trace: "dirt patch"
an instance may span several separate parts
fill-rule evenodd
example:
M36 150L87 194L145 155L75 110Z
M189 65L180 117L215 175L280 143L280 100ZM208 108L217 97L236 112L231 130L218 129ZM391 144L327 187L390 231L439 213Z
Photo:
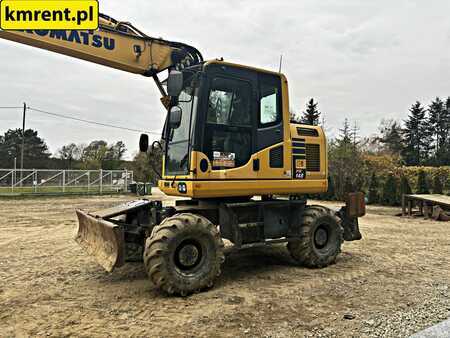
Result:
M142 337L155 336L174 337L183 336L202 337L221 336L226 337L247 336L275 337L332 336L407 336L450 315L450 224L431 221L395 217L397 209L369 207L367 216L361 220L362 241L345 244L336 264L323 270L310 270L295 266L284 246L240 251L228 253L221 277L212 290L185 298L169 298L157 291L147 278L141 263L130 264L110 274L105 272L72 241L76 228L75 208L97 209L114 205L131 197L101 197L0 201L0 336L127 336Z

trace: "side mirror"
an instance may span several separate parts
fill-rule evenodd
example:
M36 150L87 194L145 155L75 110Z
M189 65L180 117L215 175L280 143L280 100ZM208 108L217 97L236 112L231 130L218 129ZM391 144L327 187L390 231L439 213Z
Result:
M149 148L149 136L146 134L141 134L139 142L139 146L140 152L145 153L147 153Z
M171 108L169 112L169 128L172 130L177 129L180 127L182 119L182 110L179 106L175 106Z
M169 75L167 83L167 87L168 95L172 97L178 97L180 94L183 88L183 73L178 71L171 71Z

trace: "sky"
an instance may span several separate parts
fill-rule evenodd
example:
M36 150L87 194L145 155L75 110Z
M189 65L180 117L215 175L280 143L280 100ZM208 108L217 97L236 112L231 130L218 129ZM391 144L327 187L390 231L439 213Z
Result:
M290 105L294 111L301 112L310 98L317 100L326 121L326 130L334 136L346 118L357 124L363 137L376 132L382 119L405 120L410 106L417 100L427 104L437 96L444 98L450 96L450 0L381 0L375 1L337 0L268 1L264 0L188 1L100 0L100 11L122 21L129 21L148 35L186 43L199 48L206 60L221 57L229 61L278 71L280 55L284 55L282 71L289 79ZM159 91L150 79L0 39L0 106L20 106L25 102L32 107L85 119L133 128L160 132L166 112L159 101ZM87 143L93 140L103 139L109 142L122 140L127 144L129 158L137 152L139 134L59 119L30 111L27 117L27 127L37 129L54 154L64 143ZM0 134L11 128L21 128L21 109L0 111Z

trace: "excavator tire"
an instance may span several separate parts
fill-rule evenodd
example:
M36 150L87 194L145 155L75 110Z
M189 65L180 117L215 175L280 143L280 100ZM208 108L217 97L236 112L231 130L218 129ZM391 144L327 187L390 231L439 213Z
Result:
M146 241L144 253L144 262L147 274L154 285L170 295L175 294L185 296L213 286L214 281L221 274L221 264L225 261L223 241L218 230L209 220L202 216L189 213L181 213L165 219L161 224L153 229L152 234Z
M322 268L335 263L337 257L341 250L341 246L343 242L343 229L338 218L332 210L321 206L308 206L303 212L299 226L297 230L300 236L300 240L288 242L288 248L289 252L296 262L303 266L310 268Z

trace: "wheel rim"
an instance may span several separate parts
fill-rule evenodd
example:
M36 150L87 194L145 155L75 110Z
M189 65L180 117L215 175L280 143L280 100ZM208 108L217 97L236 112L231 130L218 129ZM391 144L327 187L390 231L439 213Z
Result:
M195 269L199 265L202 259L203 254L202 253L202 246L197 242L193 240L185 240L178 246L175 255L175 263L178 268L182 271L186 272Z
M319 249L323 249L327 245L329 237L327 228L325 226L321 225L316 230L314 236L314 242L315 246Z

